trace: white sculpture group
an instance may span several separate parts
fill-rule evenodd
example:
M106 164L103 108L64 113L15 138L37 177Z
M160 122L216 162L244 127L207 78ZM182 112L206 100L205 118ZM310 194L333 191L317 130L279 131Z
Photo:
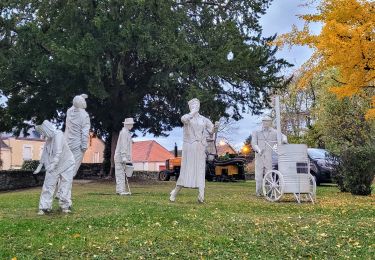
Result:
M58 198L60 207L63 213L67 213L71 212L72 202L71 193L73 178L76 175L82 161L84 154L88 147L88 142L90 126L90 121L88 113L85 110L87 106L86 101L87 95L83 94L74 97L72 107L67 110L65 135L61 130L56 130L53 124L46 119L41 125L36 126L37 131L46 138L46 142L42 154L39 166L33 173L38 174L44 165L46 173L39 204L39 215L43 215L51 211L52 207L53 196L56 190L56 197Z
M34 173L39 173L43 165L47 171L40 199L38 214L43 215L52 209L53 196L56 190L62 212L67 213L71 211L72 204L71 193L73 178L77 173L88 145L90 123L89 114L85 111L87 94L74 97L72 106L67 112L65 136L60 130L56 130L53 124L46 120L40 125L36 126L36 130L42 135L46 137L46 141L39 166ZM212 142L219 126L219 122L212 123L209 119L199 114L200 106L200 101L195 98L188 102L190 113L183 115L181 119L183 126L183 145L180 175L175 187L170 194L170 201L174 202L177 195L183 187L190 188L198 188L198 203L204 203L205 187L206 155L210 149L208 142ZM251 144L256 153L255 164L256 196L262 196L262 182L264 173L272 169L272 155L273 145L277 143L277 131L271 127L272 118L266 117L262 121L262 130L253 132ZM120 195L131 195L127 175L131 175L133 169L132 160L132 140L130 131L134 124L133 118L126 118L118 139L114 157L116 182L116 193ZM288 142L283 135L283 143Z

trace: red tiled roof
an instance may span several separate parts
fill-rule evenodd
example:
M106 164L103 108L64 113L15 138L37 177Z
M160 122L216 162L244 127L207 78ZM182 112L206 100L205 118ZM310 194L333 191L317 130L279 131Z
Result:
M171 153L165 148L155 141L154 140L151 140L147 141L142 141L134 142L132 148L132 158L134 162L165 162L166 160L174 157L172 153Z
M220 155L225 155L227 151L230 154L235 154L237 153L230 144L225 144L223 145L217 144L217 154Z

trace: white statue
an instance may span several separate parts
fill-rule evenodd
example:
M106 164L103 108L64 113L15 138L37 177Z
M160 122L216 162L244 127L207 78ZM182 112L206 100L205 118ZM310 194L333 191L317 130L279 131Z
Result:
M126 167L132 167L132 139L130 131L133 128L134 122L133 118L126 118L124 122L123 121L124 126L120 132L118 139L114 157L115 166L116 186L116 193L120 195L131 195L126 174Z
M35 126L37 131L46 138L46 140L39 165L33 174L38 174L43 166L46 168L46 174L40 198L39 209L38 215L43 215L51 211L52 208L53 196L58 180L60 180L60 189L61 191L59 199L59 203L60 207L64 213L70 213L70 199L69 194L71 190L74 166L75 164L74 157L67 144L62 131L55 129L54 125L47 120L42 123L42 125Z
M194 98L188 102L190 113L182 116L181 120L183 124L183 139L182 158L180 175L175 188L170 195L170 201L174 202L179 191L184 187L193 188L199 188L198 202L203 203L204 201L205 178L206 156L207 138L215 132L217 131L218 125L217 121L214 126L211 121L198 113L200 108L200 103L198 99Z
M277 143L277 130L272 127L272 119L266 115L262 120L262 130L253 132L251 142L252 147L256 153L255 156L255 169L256 191L256 196L263 196L262 185L263 177L268 171L272 170L272 155L273 149ZM284 135L282 135L282 143L287 143L287 137Z
M86 101L87 95L82 93L82 95L78 95L73 98L73 106L67 110L67 114L65 128L66 126L64 135L68 145L73 154L75 160L75 164L72 178L73 179L76 175L81 164L84 154L88 147L90 124L89 114L85 110L87 106ZM61 191L60 186L58 183L58 189L56 197L59 198ZM71 197L71 190L69 193L70 202L70 206L72 206Z
M67 110L65 137L70 149L74 155L75 161L74 176L76 175L82 161L84 154L88 147L89 138L90 122L89 116L85 109L87 106L86 101L87 95L85 94L74 96L73 102L73 106Z

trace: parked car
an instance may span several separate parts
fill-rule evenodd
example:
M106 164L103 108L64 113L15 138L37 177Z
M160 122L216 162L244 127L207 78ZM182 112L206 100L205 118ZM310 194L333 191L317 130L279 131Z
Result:
M320 185L320 183L332 183L332 173L334 165L337 164L337 158L330 153L326 149L312 148L308 148L307 151L310 162L310 172L315 178L317 185ZM272 154L272 168L276 170L278 169L278 156L274 151Z
M321 183L331 183L332 181L332 174L334 167L337 163L337 158L325 149L313 148L308 148L307 152L310 160L310 172L315 178L317 185Z

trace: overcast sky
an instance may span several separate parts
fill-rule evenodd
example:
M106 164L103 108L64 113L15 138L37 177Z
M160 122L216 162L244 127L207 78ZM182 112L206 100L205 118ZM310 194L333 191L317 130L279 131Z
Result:
M274 0L267 12L261 19L260 22L263 28L263 36L269 36L289 32L293 24L297 25L301 29L304 23L296 16L312 11L299 5L304 1L298 0ZM236 127L231 135L231 143L236 149L240 149L244 141L251 133L253 131L260 127L260 121L262 116L254 116L247 114L243 114L244 118L236 123ZM285 48L277 54L277 57L286 59L289 62L296 65L284 73L289 74L304 63L312 55L312 50L306 47L294 47L290 49ZM147 135L144 137L139 137L133 139L136 141L154 139L169 150L173 150L175 141L180 149L182 146L182 128L176 128L170 132L168 137L154 137L151 135ZM317 32L321 29L319 25L315 25L313 29Z

